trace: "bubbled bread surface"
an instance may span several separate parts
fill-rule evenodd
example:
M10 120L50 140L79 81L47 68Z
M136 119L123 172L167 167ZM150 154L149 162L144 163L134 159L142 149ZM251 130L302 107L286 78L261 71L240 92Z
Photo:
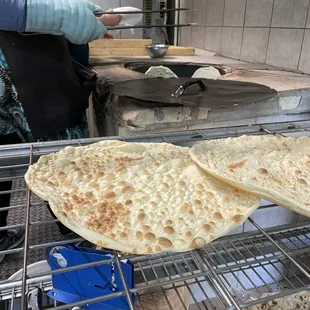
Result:
M259 199L222 182L206 173L191 159L188 148L168 144L99 142L88 146L78 147L68 147L55 154L42 156L38 162L30 167L25 178L28 185L33 192L50 203L52 210L62 223L86 239L102 247L114 249L125 252L141 254L149 254L170 251L179 252L199 248L238 226L258 208Z

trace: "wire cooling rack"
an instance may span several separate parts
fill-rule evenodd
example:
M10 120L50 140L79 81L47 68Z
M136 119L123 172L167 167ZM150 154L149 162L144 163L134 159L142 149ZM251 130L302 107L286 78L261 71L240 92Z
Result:
M134 264L135 288L130 290L126 285L123 291L68 305L56 303L44 295L43 302L44 308L67 309L121 296L127 297L130 309L135 309L128 295L134 293L139 301L146 297L157 302L160 296L166 309L245 309L249 306L275 298L310 289L310 223L304 222L264 229L250 217L245 225L252 225L253 231L224 237L213 242L203 249L181 254L165 254L149 256L128 256ZM23 245L16 249L0 252L0 254L8 254L0 269L0 298L4 305L4 309L25 309L30 292L37 287L46 292L52 287L51 278L52 274L115 262L118 266L122 258L115 251L112 260L81 265L54 271L44 272L33 277L27 276L27 265L44 259L43 253L47 247L63 245L82 241L82 239L62 240L55 226L57 220L52 219L47 211L46 204L30 192L25 185L23 178L28 166L38 160L41 155L51 153L69 145L84 145L105 139L115 139L140 142L165 142L181 145L191 145L203 140L250 134L309 135L310 122L303 121L290 123L266 124L262 126L245 126L158 135L125 138L119 137L27 144L12 146L1 146L0 151L0 181L13 180L12 191L1 191L0 195L11 192L11 205L5 209L9 211L9 224L0 230L19 227L25 227L25 240ZM23 269L21 279L16 281L7 280L18 269ZM276 293L276 296L261 295L265 293ZM275 207L270 204L263 208Z

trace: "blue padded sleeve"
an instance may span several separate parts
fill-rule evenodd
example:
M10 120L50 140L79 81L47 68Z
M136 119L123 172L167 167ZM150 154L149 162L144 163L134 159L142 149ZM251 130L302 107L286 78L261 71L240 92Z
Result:
M26 0L0 0L0 30L9 31L17 31L21 32L25 31L26 21Z
M102 11L102 9L93 3L87 0L27 0L27 9L26 32L38 32L59 35L63 35L71 42L78 45L87 43L103 37L107 31L106 27L94 16L94 11Z

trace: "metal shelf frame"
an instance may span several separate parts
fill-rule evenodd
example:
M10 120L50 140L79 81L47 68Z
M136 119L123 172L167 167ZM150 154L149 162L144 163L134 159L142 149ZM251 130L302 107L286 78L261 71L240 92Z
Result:
M155 290L162 291L169 305L168 292L172 290L176 292L183 308L187 309L178 289L185 286L192 302L192 309L221 309L238 310L279 297L310 289L310 222L278 227L271 229L264 229L250 217L248 221L255 227L255 231L221 238L202 249L186 253L175 253L147 256L129 256L135 267L136 280L139 284L132 290L127 287L123 273L120 268L122 280L125 287L124 291L103 296L68 305L54 304L55 309L67 309L117 297L126 296L130 309L134 309L129 294L135 294L138 298ZM0 182L10 180L14 181L22 179L29 165L37 161L41 155L57 151L68 145L76 146L89 144L101 140L114 139L132 142L165 142L181 145L192 145L203 140L237 136L245 134L276 134L280 135L293 134L310 134L310 121L295 122L223 128L135 137L107 137L103 138L3 146L0 149ZM27 277L28 255L30 251L39 250L52 246L81 242L81 238L37 244L30 244L29 233L31 227L37 225L45 225L47 221L31 221L30 210L44 203L34 198L34 194L25 186L21 189L0 192L0 196L10 192L25 195L25 204L12 205L0 211L25 208L25 217L24 222L0 228L0 230L19 227L25 227L25 242L20 248L0 252L1 254L23 253L22 280L12 282L7 280L0 281L0 300L7 300L10 309L15 309L14 303L20 297L20 308L24 310L27 302L27 292L38 285L44 291L51 289L50 275L113 262L120 266L120 255L114 250L114 257L110 260L86 264L40 274L34 278ZM276 292L276 296L261 297L261 293ZM254 298L244 298L248 295Z

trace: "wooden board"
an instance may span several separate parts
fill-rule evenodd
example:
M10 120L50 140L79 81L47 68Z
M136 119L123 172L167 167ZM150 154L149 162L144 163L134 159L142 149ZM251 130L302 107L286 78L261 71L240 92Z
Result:
M147 45L151 44L153 40L149 39L112 39L114 40L106 39L100 39L94 41L89 44L90 48L143 48Z
M166 55L169 56L195 56L195 48L189 47L174 46L170 46Z
M125 56L123 57L130 56L147 56L147 53L144 47L138 47L134 48L130 47L112 48L103 48L93 47L95 48L90 48L90 56L105 56L107 57L116 56L120 57ZM189 47L170 46L166 55L167 56L195 56L195 49L190 47Z
M96 57L110 57L117 56L115 57L138 56L148 56L145 50L145 46L151 44L153 40L147 39L115 39L111 40L107 39L100 39L90 43L90 56ZM195 56L195 49L190 47L170 46L166 55L169 56Z

